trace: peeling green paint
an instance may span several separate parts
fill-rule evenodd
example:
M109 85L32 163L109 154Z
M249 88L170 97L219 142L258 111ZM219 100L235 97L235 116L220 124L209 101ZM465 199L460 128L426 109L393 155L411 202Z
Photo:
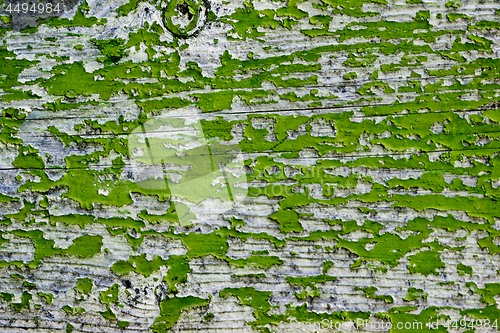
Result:
M0 217L0 247L9 249L15 237L26 238L35 247L32 262L0 260L1 270L20 270L28 277L11 275L23 292L0 292L1 299L16 311L26 312L51 305L55 295L40 291L26 270L35 269L54 256L72 256L72 260L92 260L98 257L115 258L110 268L114 279L129 279L136 275L165 284L164 296L156 289L161 314L150 329L154 332L171 331L183 311L210 305L210 297L178 296L178 291L189 287L195 260L218 260L231 269L231 283L259 281L255 286L218 290L220 298L235 296L241 305L252 307L255 320L247 323L257 330L270 332L280 322L320 322L326 318L340 322L373 316L392 323L435 320L449 308L428 306L428 287L402 289L404 303L415 306L393 307L398 299L372 286L353 288L353 294L383 303L389 308L383 313L317 311L310 308L310 299L326 297L322 288L343 279L336 271L368 269L377 279L407 261L407 275L439 279L452 268L441 256L443 251L460 256L456 269L461 281L433 282L433 286L449 291L464 282L472 292L481 295L484 308L456 309L462 317L498 319L497 283L485 283L482 289L469 283L482 273L462 263L462 250L472 243L490 256L500 253L498 221L499 133L497 41L492 37L500 28L495 16L475 14L454 0L435 6L416 0L406 0L404 20L380 14L397 6L384 0L322 0L317 2L273 0L273 7L247 1L228 12L210 11L210 21L225 26L225 36L217 36L211 45L226 45L211 71L188 56L193 40L159 38L172 30L183 31L167 17L167 25L145 22L119 37L74 34L76 28L107 28L113 18L90 17L88 2L82 2L73 17L38 21L39 27L25 29L20 34L35 36L41 28L59 33L42 39L50 47L71 36L76 42L68 46L74 52L98 51L95 70L75 55L41 50L32 58L22 57L8 38L0 48L0 90L2 102L0 121L0 148L15 171L15 192L0 189L0 203L10 211ZM275 232L251 232L253 216L223 213L221 224L199 231L191 225L179 230L179 215L198 219L186 203L175 201L168 190L148 190L126 178L130 160L128 135L150 119L187 106L201 110L201 126L207 140L235 141L247 159L248 199L274 202L259 223L267 223ZM78 119L71 129L52 123L39 131L65 146L64 164L56 166L46 148L28 141L24 127L36 118L35 110L63 117L69 111L84 115L93 108L114 108L117 97L125 96L141 113L112 120ZM75 319L85 312L87 299L98 297L105 311L95 311L116 328L127 329L132 323L120 318L118 299L133 297L113 279L108 290L97 289L97 280L85 277L75 279L76 304L62 306L62 310ZM285 308L272 300L273 292L262 287L261 281L277 278L273 272L291 261L305 260L304 255L284 248L297 243L307 245L311 254L347 251L351 257L346 264L324 258L312 265L320 272L277 276L288 283L295 300ZM146 237L181 241L186 254L147 257L141 250ZM275 48L270 37L291 32L307 41L299 51ZM54 228L66 228L78 234L64 250L48 237ZM116 259L112 249L101 249L105 241L123 239L132 251L126 259ZM231 255L233 242L250 244L256 240L270 249L252 250L244 257ZM384 209L415 215L394 229L385 230L389 224ZM132 0L111 11L122 17L137 15L140 1ZM320 211L353 211L358 220L321 218ZM165 210L132 209L140 196L159 202ZM46 60L57 63L42 71L51 75L26 81L24 70L40 69ZM278 107L279 111L246 114L232 108L239 103L252 112L264 106ZM240 55L231 47L243 39L254 49ZM451 236L451 244L430 238L435 232ZM99 210L120 208L119 216L103 217ZM87 233L94 228L106 228L108 234L99 237ZM142 49L148 57L138 62L128 59ZM213 324L215 316L211 311L199 320ZM346 174L336 176L335 169L353 169ZM340 81L338 92L325 83ZM303 164L307 152L319 156ZM54 178L51 171L61 171L62 178ZM1 16L2 23L10 24L9 16ZM310 230L311 220L322 228ZM440 46L441 39L449 39L445 48ZM170 5L166 14L174 14L175 8ZM78 209L70 213L67 208L74 204ZM4 36L9 29L0 28L0 36ZM20 103L37 107L19 108ZM69 322L65 331L75 330ZM246 274L232 274L241 268ZM20 295L21 302L10 302Z

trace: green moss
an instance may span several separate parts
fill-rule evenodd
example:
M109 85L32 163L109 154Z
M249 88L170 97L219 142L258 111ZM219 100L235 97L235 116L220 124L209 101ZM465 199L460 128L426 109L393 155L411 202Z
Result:
M185 204L171 201L170 206L165 214L160 215L156 215L148 214L146 209L142 211L142 212L138 214L139 217L152 223L157 223L166 222L175 223L179 220L178 216L186 216L189 212L189 208Z
M482 20L475 23L475 24L470 26L470 27L467 29L471 31L475 29L481 30L500 29L500 22L496 21L492 21Z
M467 316L471 318L480 319L489 319L490 326L491 325L498 325L498 316L500 315L500 311L498 309L496 305L489 305L484 308L478 309L469 309L461 310L460 312L463 316Z
M243 226L245 223L243 219L238 219L234 217L232 217L230 221L231 223L231 229L232 229L236 230L239 226Z
M164 266L168 266L170 267L163 281L168 283L168 292L176 292L176 285L187 281L187 274L191 271L188 260L183 256L173 256L165 261L156 255L152 261L147 261L145 253L141 256L131 256L128 262L122 260L115 263L111 268L119 276L128 274L133 271L148 277L153 273L159 270L160 267Z
M405 330L408 332L411 332L419 330L435 331L435 329L430 329L425 326L425 324L432 320L434 323L439 315L440 309L436 307L429 307L424 309L417 314L410 313L417 309L417 307L406 306L402 307L393 307L387 312L386 316L391 322L394 327L399 323L410 323L411 325L410 329ZM437 328L437 331L446 332L446 330L442 326ZM400 329L399 331L404 332L404 329ZM419 324L422 324L422 328L420 328Z
M31 90L25 91L14 89L7 90L11 93L7 94L6 94L2 96L2 100L7 103L9 103L13 101L22 100L35 99L39 99L42 97L41 96L34 94Z
M5 195L1 193L0 194L0 202L4 202L6 203L11 202L15 202L19 201L19 198L12 197ZM0 239L0 243L4 242L2 241L4 240ZM4 223L3 221L0 223Z
M7 24L11 23L12 19L11 17L7 16L0 16L0 20L6 24Z
M358 210L364 214L367 214L376 212L376 210L364 207L357 207Z
M118 172L122 168L116 165L101 171L79 168L74 168L85 166L93 160L98 160L97 156L109 154L111 149L118 150L129 150L119 142L114 142L117 146L109 149L107 153L95 152L93 156L77 157L67 157L67 168L68 172L58 181L51 181L43 170L35 174L43 179L41 182L36 182L28 181L18 189L21 191L29 190L37 192L46 192L52 188L62 186L68 187L68 191L62 195L78 202L82 208L91 209L97 203L101 203L105 205L118 205L122 206L133 203L129 192L134 192L157 195L160 201L165 201L170 195L169 191L164 189L146 189L135 183L123 180L112 181L109 176ZM99 188L111 192L106 196L99 194ZM88 187L89 183L95 183L97 186ZM105 182L100 176L105 177Z
M28 221L31 216L34 215L45 215L42 210L42 212L33 211L35 207L35 204L28 201L24 200L24 206L17 213L13 214L7 214L6 217L10 219L18 220L19 221L24 222Z

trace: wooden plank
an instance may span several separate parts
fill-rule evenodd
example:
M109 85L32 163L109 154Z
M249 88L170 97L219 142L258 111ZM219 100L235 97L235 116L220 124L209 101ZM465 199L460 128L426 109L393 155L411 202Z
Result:
M170 332L271 332L341 330L422 332L426 327L452 332L457 325L489 332L498 332L500 284L499 135L499 81L500 7L497 1L290 0L232 1L209 0L119 1L60 1L61 13L22 13L22 2L0 2L0 309L0 332Z

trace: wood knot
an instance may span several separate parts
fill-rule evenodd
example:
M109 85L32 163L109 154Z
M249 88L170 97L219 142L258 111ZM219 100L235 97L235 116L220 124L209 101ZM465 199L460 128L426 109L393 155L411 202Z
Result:
M209 8L210 7L208 2L204 0L169 0L165 2L163 12L163 18L166 28L175 36L182 38L187 38L196 35L203 27L207 23Z

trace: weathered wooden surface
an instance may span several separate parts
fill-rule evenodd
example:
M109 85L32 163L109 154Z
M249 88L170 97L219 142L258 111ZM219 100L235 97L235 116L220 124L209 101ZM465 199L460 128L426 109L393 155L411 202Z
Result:
M272 0L186 2L96 1L68 5L64 14L39 20L38 26L16 32L3 5L0 34L0 158L0 332L139 332L196 331L209 332L300 331L295 323L322 322L324 326L363 319L386 323L439 321L441 333L447 320L491 320L490 326L475 331L499 331L491 326L500 316L500 208L499 79L500 8L498 1ZM423 332L415 326L406 332ZM378 331L365 326L359 330Z

